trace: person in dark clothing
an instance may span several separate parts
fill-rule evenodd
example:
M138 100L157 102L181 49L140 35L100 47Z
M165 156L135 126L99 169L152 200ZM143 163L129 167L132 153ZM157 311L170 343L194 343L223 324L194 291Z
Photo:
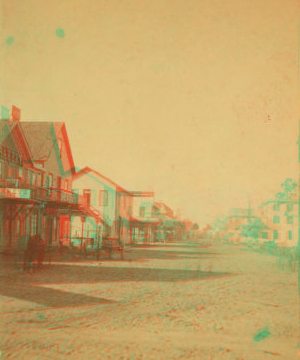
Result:
M33 265L35 249L35 236L30 236L28 239L26 249L24 253L24 259L23 266L23 270L29 272L31 267L32 271L33 271Z
M45 254L45 243L43 239L42 239L40 235L36 235L36 255L38 264L38 268L41 268L44 260Z

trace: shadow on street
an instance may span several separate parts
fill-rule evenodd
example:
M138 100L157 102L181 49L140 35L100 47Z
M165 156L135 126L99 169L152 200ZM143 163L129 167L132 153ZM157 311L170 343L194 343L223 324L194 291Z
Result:
M165 282L190 281L197 280L211 280L217 278L232 276L237 275L223 272L208 272L193 270L163 269L151 268L106 267L102 266L90 266L71 264L73 265L52 265L32 274L12 274L2 277L0 293L1 295L32 302L46 306L55 307L80 305L95 304L106 304L113 303L112 301L82 294L72 293L45 287L42 285L59 284L86 284L106 282L114 282L145 281L156 282L160 281Z

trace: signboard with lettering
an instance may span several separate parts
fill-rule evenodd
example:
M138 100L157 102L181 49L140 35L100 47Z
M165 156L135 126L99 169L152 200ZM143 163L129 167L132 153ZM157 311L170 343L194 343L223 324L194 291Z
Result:
M5 188L0 188L0 197L3 198L13 198L26 199L30 199L30 190L28 189L23 189Z

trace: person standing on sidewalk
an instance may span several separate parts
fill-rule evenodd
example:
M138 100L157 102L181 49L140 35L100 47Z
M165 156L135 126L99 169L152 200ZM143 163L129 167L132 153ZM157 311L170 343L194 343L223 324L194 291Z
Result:
M24 253L23 270L27 272L31 271L30 270L31 267L33 272L33 264L35 248L35 236L30 236L28 239L26 249Z
M44 260L45 252L45 243L43 239L42 239L40 235L36 235L36 248L37 256L38 268L41 268Z
M22 265L22 261L24 258L24 254L26 250L28 238L28 235L22 235L19 239L17 245L17 249L15 255L15 267L17 270L21 270L23 268L18 264L21 263Z

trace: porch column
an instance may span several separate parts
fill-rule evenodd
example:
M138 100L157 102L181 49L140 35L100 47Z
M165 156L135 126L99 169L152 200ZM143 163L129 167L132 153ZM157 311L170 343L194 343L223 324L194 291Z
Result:
M37 211L37 217L36 230L36 234L37 234L41 235L42 225L43 216L43 212L44 204L42 204L38 206Z
M130 235L130 244L132 244L132 225L130 224L129 228L130 232L129 237Z
M86 217L85 216L81 216L82 227L82 231L81 244L81 250L82 252L83 244L84 230L84 226L86 219Z
M70 245L72 234L72 217L73 216L69 215L69 232L68 237L69 243Z
M8 247L11 247L12 239L12 209L13 211L12 206L11 204L9 207L6 207L9 209L7 218L9 222L8 225Z

